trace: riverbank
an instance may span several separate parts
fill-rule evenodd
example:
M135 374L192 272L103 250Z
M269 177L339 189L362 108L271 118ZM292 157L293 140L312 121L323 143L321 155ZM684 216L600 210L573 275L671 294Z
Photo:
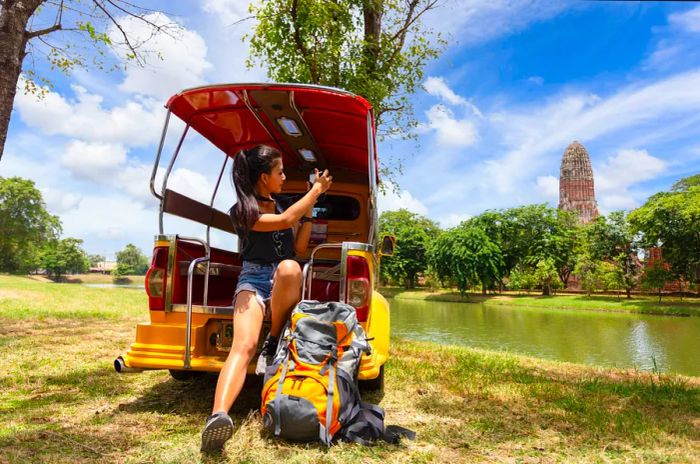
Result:
M91 273L86 274L78 274L62 276L59 280L50 279L44 275L33 275L27 277L40 282L51 283L85 284L111 284L115 282L114 278L111 274ZM143 284L144 280L144 276L140 275L128 275L119 278L119 283L124 284Z
M379 289L380 293L388 298L458 302L481 303L488 306L497 306L501 305L542 308L625 312L658 315L683 316L700 316L700 299L694 298L685 298L681 301L678 297L664 297L659 304L657 297L636 295L631 299L627 299L623 296L619 297L612 295L594 295L590 296L566 294L547 296L531 294L518 294L514 292L486 296L479 294L469 293L463 297L458 291L442 290L431 291L426 289L406 289L398 287L384 287Z
M366 395L365 399L386 408L387 422L417 431L417 439L396 445L382 444L369 448L344 443L327 450L320 446L284 443L264 435L259 414L259 383L248 386L231 412L237 429L223 456L204 457L199 454L199 434L205 417L209 414L215 385L214 375L179 383L162 370L122 376L113 372L112 360L133 342L136 322L148 318L145 291L120 288L91 288L79 285L47 284L26 278L0 276L0 356L4 363L0 376L0 445L2 462L105 462L261 462L361 462L365 463L442 462L698 462L700 458L700 378L593 368L479 350L392 339L391 358L386 368L386 392Z

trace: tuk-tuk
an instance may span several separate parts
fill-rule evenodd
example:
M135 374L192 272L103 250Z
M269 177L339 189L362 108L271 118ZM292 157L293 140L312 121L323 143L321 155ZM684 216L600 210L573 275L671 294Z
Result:
M295 258L303 265L302 299L344 302L354 307L360 322L371 340L372 352L362 358L359 377L366 388L375 389L383 387L384 366L389 354L390 314L388 302L376 291L380 256L393 253L393 237L378 238L377 203L378 169L373 112L370 104L361 97L339 89L301 84L222 84L184 90L170 98L166 105L168 112L150 180L150 191L159 201L159 232L156 236L151 263L145 278L150 321L137 324L135 343L113 362L117 372L136 372L148 369L168 369L173 378L182 380L204 371L219 372L226 359L233 339L233 296L241 266L238 251L211 246L211 228L235 234L229 214L213 207L221 181L233 159L241 150L262 144L274 147L282 153L287 179L279 201L292 203L306 192L309 175L315 169L329 169L334 178L333 187L314 205L311 243L307 252ZM171 189L169 181L184 142L194 130L221 152L221 167L208 204ZM184 129L165 168L161 185L156 185L170 120L173 115L184 122ZM193 237L164 232L164 214L177 216L203 225L203 237ZM217 159L200 159L201 164L216 163ZM252 374L256 366L250 364L247 373ZM270 329L267 320L261 330Z

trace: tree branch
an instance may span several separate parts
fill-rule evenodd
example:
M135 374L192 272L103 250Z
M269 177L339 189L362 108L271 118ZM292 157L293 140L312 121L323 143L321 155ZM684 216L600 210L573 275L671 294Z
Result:
M25 36L28 40L45 35L49 34L58 30L61 30L62 28L61 24L56 24L51 27L35 31L29 31L25 32Z
M414 16L412 16L414 11L420 0L413 0L409 8L409 13L403 26L392 38L392 42L398 39L399 40L390 57L386 62L385 65L393 62L404 46L406 35L410 27L426 12L434 8L438 1L439 0L433 0L428 3L423 10L419 12Z
M119 30L123 37L124 37L125 43L134 56L134 58L139 65L143 65L144 64L139 57L139 55L135 48L131 43L127 34L121 25L98 0L93 0L93 2L112 22Z

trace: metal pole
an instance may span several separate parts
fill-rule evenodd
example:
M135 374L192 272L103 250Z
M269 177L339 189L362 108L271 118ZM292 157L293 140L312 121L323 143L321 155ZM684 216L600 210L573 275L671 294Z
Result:
M163 222L164 206L163 197L165 193L168 179L185 138L186 135L190 127L189 123L185 128L174 153L170 161L163 179L162 187L161 192L161 199L159 217L159 233L163 235Z
M162 200L162 196L155 192L155 189L154 185L158 167L168 127L171 114L170 110L168 110L165 121L160 142L150 180L150 191L157 199Z

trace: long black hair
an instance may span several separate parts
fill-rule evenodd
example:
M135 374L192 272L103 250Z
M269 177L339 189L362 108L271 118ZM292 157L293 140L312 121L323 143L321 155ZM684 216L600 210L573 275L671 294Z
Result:
M254 187L261 174L265 173L270 174L275 161L281 157L281 153L274 148L266 145L260 145L241 151L234 157L232 177L237 196L237 203L230 209L230 215L234 226L240 233L247 235L259 217L258 196Z

